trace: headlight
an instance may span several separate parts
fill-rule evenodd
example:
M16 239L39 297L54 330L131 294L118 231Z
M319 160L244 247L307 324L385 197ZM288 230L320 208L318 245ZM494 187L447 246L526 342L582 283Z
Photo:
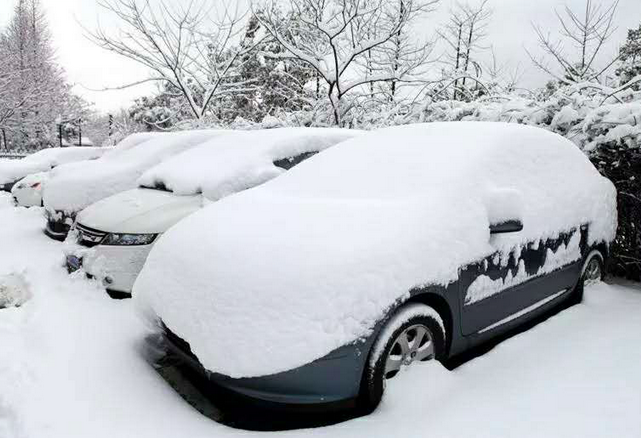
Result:
M102 245L118 245L127 246L146 245L150 244L154 241L158 234L123 234L109 233L105 238L102 243Z

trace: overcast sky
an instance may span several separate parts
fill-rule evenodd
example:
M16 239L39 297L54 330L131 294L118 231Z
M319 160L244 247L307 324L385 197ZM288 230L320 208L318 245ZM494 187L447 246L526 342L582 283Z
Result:
M144 85L122 91L95 92L89 90L116 86L147 78L147 71L133 62L98 48L86 39L81 25L94 28L99 18L105 30L117 25L102 13L95 0L41 0L45 8L52 32L59 62L66 69L69 80L76 85L76 91L95 103L101 111L114 111L129 104L133 98L146 94L153 90L153 85ZM489 0L494 12L486 44L492 44L499 63L507 63L513 67L519 65L524 74L520 85L527 87L541 86L547 78L533 68L524 48L536 49L537 45L531 26L533 21L554 31L558 29L554 12L555 8L560 10L567 5L578 11L584 7L585 0ZM620 0L617 16L618 29L605 52L613 53L625 38L628 28L637 27L641 22L641 0ZM449 9L454 0L442 0L439 10L431 15L421 29L428 35L447 20ZM15 0L0 0L0 27L5 26L9 20ZM177 2L187 0L170 0Z

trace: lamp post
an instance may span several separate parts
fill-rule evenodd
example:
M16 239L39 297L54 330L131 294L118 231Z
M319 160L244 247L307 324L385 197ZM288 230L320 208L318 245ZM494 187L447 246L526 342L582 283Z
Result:
M82 146L82 128L81 126L82 122L82 118L78 118L78 123L79 141L79 146Z
M56 119L56 121L58 128L59 143L59 147L62 147L62 119L61 115L58 115Z

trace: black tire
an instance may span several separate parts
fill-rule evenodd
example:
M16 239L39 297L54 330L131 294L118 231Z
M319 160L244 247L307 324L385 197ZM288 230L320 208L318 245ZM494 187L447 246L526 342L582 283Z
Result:
M433 356L425 359L443 360L445 352L445 335L441 319L432 307L417 303L411 303L401 307L387 322L380 332L371 350L364 369L358 403L359 407L364 414L368 414L374 411L379 405L384 393L386 384L385 365L398 337L412 326L420 325L425 327L431 336L433 347Z
M591 251L588 255L585 260L581 271L581 275L572 293L571 304L580 304L583 300L584 290L586 279L587 269L590 263L594 262L598 263L600 272L602 278L604 270L604 265L602 256L600 252L596 251Z

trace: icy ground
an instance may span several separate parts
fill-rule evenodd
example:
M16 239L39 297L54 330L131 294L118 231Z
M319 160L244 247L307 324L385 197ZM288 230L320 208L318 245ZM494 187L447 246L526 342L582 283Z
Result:
M33 438L150 438L254 436L259 433L235 430L207 419L180 398L142 359L138 347L144 331L128 301L112 301L96 286L83 279L69 277L62 267L63 260L60 244L49 240L41 232L44 222L41 209L17 209L10 206L7 195L0 196L0 278L13 273L26 280L32 298L22 306L0 310L0 438L28 437ZM330 427L279 433L293 437L319 436L328 437L525 437L641 438L641 285L601 284L587 289L584 304L570 308L450 372L438 363L418 364L390 383L388 394L376 414Z

